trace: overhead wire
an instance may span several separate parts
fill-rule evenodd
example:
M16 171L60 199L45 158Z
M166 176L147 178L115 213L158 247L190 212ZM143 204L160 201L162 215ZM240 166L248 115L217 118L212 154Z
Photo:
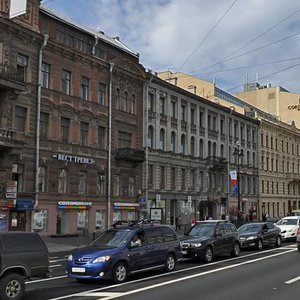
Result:
M212 32L218 25L221 21L228 13L230 10L235 4L235 3L240 0L235 0L225 12L219 19L217 22L210 30L206 35L195 48L191 53L185 60L179 68L179 70L183 68L183 67L195 53L208 37Z

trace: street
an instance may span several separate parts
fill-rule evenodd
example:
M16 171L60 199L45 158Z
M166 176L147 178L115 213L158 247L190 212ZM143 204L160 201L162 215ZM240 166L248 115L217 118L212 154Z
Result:
M86 284L82 284L66 277L64 270L66 255L59 255L51 258L52 278L27 282L25 300L48 299L54 300L65 299L91 299L114 299L121 298L125 300L140 299L147 300L158 299L192 299L257 299L285 299L294 300L299 299L300 291L300 255L294 243L283 243L281 248L267 248L261 252L254 250L243 250L239 258L222 257L209 264L186 259L177 265L176 271L171 273L163 273L159 271L151 272L143 275L129 277L129 281L119 285L115 285L108 281L100 282L90 282Z

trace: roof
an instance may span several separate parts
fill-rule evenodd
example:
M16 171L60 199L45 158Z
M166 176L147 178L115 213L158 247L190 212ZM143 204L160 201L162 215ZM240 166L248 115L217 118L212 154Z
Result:
M120 49L137 58L139 57L139 54L128 47L123 43L120 41L118 37L109 37L102 32L99 32L95 30L85 26L73 20L68 17L61 14L53 10L48 7L41 4L40 9L42 12L51 17L69 25L70 26L78 29L94 36Z

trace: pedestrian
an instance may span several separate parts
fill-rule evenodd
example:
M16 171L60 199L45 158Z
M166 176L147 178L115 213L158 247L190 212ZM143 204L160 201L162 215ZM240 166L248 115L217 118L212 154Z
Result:
M177 231L181 231L182 219L180 214L175 220L176 228Z
M266 213L263 213L262 216L262 221L265 222L266 222L267 218L266 217Z

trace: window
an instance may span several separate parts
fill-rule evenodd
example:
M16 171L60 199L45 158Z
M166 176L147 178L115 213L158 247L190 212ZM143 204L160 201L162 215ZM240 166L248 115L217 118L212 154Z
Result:
M129 111L131 114L135 114L135 104L136 100L135 99L135 95L133 94L131 95L130 104Z
M65 169L61 169L59 170L59 174L58 191L60 193L67 193L67 170Z
M48 210L35 210L33 216L33 228L34 232L45 232L45 234L48 230Z
M166 167L162 166L160 168L160 187L161 189L165 189L165 174L166 176L165 172L165 168Z
M25 82L26 80L27 71L28 63L28 58L26 56L19 54L17 56L17 73L18 79L19 79Z
M154 127L150 126L148 128L148 137L147 146L151 148L153 148L153 128Z
M191 153L190 154L191 156L195 156L195 138L193 137L191 137L190 146L191 147L190 151Z
M151 188L153 187L153 165L148 165L148 187Z
M185 190L186 186L186 174L185 169L181 169L181 190Z
M162 96L160 96L160 113L161 115L165 115L165 102L166 102L164 97Z
M50 82L50 65L45 63L42 63L41 74L42 79L41 82L41 86L44 88L49 88Z
M56 39L58 42L70 47L74 46L73 45L73 38L71 30L64 26L59 24L57 24L56 27Z
M164 129L161 129L160 132L160 150L165 150L165 133Z
M124 93L122 106L122 110L126 112L128 111L128 93L125 91Z
M119 110L121 109L120 96L120 90L118 89L116 89L116 109Z
M99 104L105 106L106 102L106 84L100 83L99 82L98 91L98 98Z
M149 93L148 96L148 110L152 112L156 111L155 110L155 106L154 95L153 93Z
M65 95L70 95L71 93L71 72L64 70L62 72L62 93L67 94Z
M119 132L119 142L118 144L119 148L130 148L131 146L131 134L129 133L124 132L120 131Z
M67 143L69 139L69 134L70 120L69 118L61 117L61 131L60 133L61 137L61 141Z
M193 124L194 126L195 122L195 109L193 108L191 108L191 124Z
M101 196L105 196L106 194L106 180L105 175L98 173L97 188L97 193Z
M199 127L202 128L204 127L204 113L205 112L201 111L199 113Z
M145 228L145 232L147 237L148 244L153 244L162 243L164 241L163 236L163 235L160 228L156 227L158 228Z
M185 136L184 133L181 137L181 149L180 150L182 151L179 151L183 154L185 154Z
M48 134L49 120L49 114L47 113L41 112L40 115L40 137L43 138L47 138Z
M195 188L195 170L193 169L191 170L190 171L190 186L191 190L194 190Z
M98 140L99 148L101 149L105 149L106 142L105 135L105 127L99 126L98 127Z
M176 115L177 108L176 110L177 106L177 102L175 98L176 97L172 97L171 106L171 117L176 118L177 118L177 113Z
M89 128L89 124L85 122L80 122L80 143L83 145L87 146L88 144L88 136Z
M86 77L82 76L81 78L80 89L80 98L84 100L89 100L89 79Z
M27 108L19 106L16 106L15 109L15 129L16 131L25 132L26 126L26 120L27 112Z
M173 131L171 134L171 151L175 153L176 151L176 133Z
M166 227L162 227L162 230L164 234L165 239L166 243L168 241L176 241L177 239L177 237L174 231L170 228Z
M114 196L119 196L120 194L120 177L118 175L114 175L113 186L113 192Z
M171 169L171 189L174 190L176 189L176 177L177 179L176 174L176 169L177 168L173 167Z
M46 168L44 167L39 167L38 172L38 191L41 192L45 192L46 176Z
M79 172L79 194L82 195L86 195L87 193L87 176L86 172Z
M132 176L130 176L129 179L128 192L128 196L131 197L135 197L135 178Z
M185 105L181 105L181 119L182 121L186 121L186 106Z

